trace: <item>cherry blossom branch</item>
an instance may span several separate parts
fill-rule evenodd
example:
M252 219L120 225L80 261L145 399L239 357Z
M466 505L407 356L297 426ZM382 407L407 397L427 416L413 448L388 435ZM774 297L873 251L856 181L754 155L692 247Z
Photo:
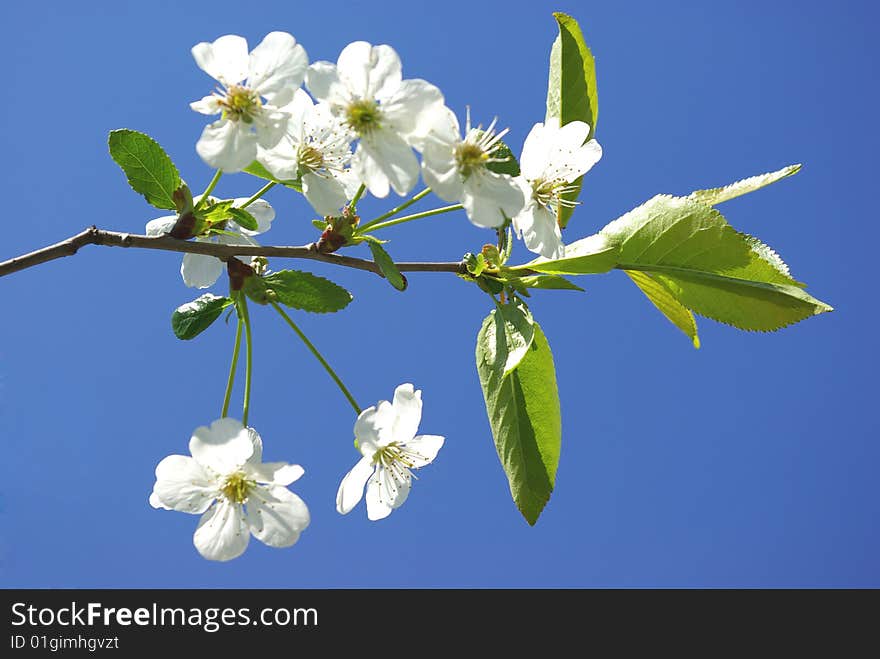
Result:
M84 246L89 245L147 249L208 255L224 260L237 256L257 256L306 259L372 272L381 276L381 271L374 261L332 253L327 254L316 251L314 243L300 246L270 246L228 245L219 243L186 241L167 236L155 237L103 230L93 226L60 242L0 263L0 277L56 259L74 255ZM446 272L462 274L467 273L466 266L461 262L401 262L396 264L401 272Z

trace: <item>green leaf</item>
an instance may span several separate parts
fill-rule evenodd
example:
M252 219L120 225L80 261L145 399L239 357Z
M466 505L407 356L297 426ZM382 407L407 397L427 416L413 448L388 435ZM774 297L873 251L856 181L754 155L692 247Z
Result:
M564 275L587 274L597 274L607 272L617 265L619 246L613 241L609 241L604 235L596 234L577 241L566 246L564 258L552 260L541 257L530 262L509 268L513 271L530 270L544 273Z
M234 302L229 298L207 293L198 298L179 307L173 312L171 320L172 328L176 337L183 340L190 340L208 328L221 314L224 309Z
M506 174L515 177L520 175L520 166L517 159L507 144L499 140L495 150L492 154L494 160L487 163L486 168L493 172L501 174Z
M378 266L382 274L391 284L395 288L400 291L406 290L407 285L407 281L404 275L401 274L390 256L381 244L377 241L369 240L368 244L370 248L375 262Z
M546 104L547 108L545 121L555 117L559 119L560 126L574 121L583 121L591 127L588 140L594 137L598 113L598 101L594 59L590 50L586 44L577 21L564 13L556 12L554 16L558 25L559 33L551 49L548 89ZM574 208L560 205L558 213L559 226L565 228ZM573 190L562 197L573 201L578 199L582 182L582 177L573 182Z
M174 195L181 185L181 180L177 169L160 145L147 135L133 130L122 129L110 131L108 144L111 157L123 170L131 187L144 196L148 203L159 209L176 210Z
M803 285L793 279L781 259L768 247L756 239L734 230L716 209L687 198L659 195L606 226L600 233L610 242L619 245L618 267L624 270L647 272L683 305L696 313L745 330L772 331L814 315L833 310L830 306L810 296L802 290Z
M723 187L695 191L687 198L709 205L716 205L742 195L755 191L799 172L802 166L796 163L776 171L763 174L744 179Z
M504 367L508 360L508 348L500 314L495 310L484 320L477 339L476 362L489 420L497 452L508 481L513 500L529 524L534 525L553 492L561 445L561 416L553 358L545 336L538 325L534 324L534 338L516 369L505 376Z
M274 291L275 299L280 303L286 306L315 313L325 313L338 311L344 308L350 303L352 296L348 291L329 280L306 272L291 270L283 270L266 275L262 278L269 290Z
M282 180L275 177L261 164L257 161L254 161L243 170L245 172L262 179L275 182L302 193L301 181L299 179L287 180Z
M651 275L645 272L633 271L624 271L662 314L691 339L695 348L699 350L700 344L696 322L691 311L682 305L663 283L654 279Z
M504 366L503 375L510 373L522 360L533 341L535 329L534 320L530 311L525 303L517 298L513 298L508 304L499 304L496 310L500 315L505 333L505 341L507 357Z
M578 286L569 280L557 275L534 275L520 278L519 283L526 288L553 290L570 290L584 292L584 289Z
M259 226L257 221L252 214L245 209L232 207L228 209L229 217L235 222L246 230L255 231L259 230Z

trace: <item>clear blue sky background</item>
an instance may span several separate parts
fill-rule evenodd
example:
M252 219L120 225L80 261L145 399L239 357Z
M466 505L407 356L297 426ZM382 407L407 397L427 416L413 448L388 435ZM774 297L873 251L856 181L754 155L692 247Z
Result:
M148 507L155 464L167 454L185 452L190 432L219 414L233 331L220 323L194 342L180 342L170 333L169 312L197 294L179 280L180 255L88 247L79 255L0 279L3 308L0 326L0 584L25 587L880 586L877 383L876 209L878 9L869 2L478 2L153 2L4 3L0 15L6 74L0 138L0 189L7 201L1 259L56 241L91 225L139 233L156 212L130 190L106 150L106 132L122 126L148 132L165 146L195 190L212 175L193 150L205 120L187 107L212 87L189 55L192 44L228 33L244 34L254 46L271 29L293 32L313 59L333 59L353 39L392 44L402 56L405 77L422 77L440 86L452 107L485 122L497 114L516 152L532 124L543 119L549 49L557 31L550 11L565 10L579 19L597 58L600 104L598 135L606 155L591 173L566 240L586 235L657 193L684 193L802 161L800 175L721 207L732 224L767 241L835 312L774 334L748 334L703 319L699 352L619 272L582 281L588 293L545 292L531 303L555 353L563 414L563 447L555 494L536 528L528 527L513 505L493 446L474 365L474 337L489 306L484 294L447 274L413 274L405 295L366 273L314 266L356 295L350 309L336 316L297 316L305 330L329 356L364 407L391 395L396 384L409 381L425 391L422 431L446 435L447 445L418 481L406 506L381 523L368 523L363 506L344 518L333 510L338 481L358 457L352 447L353 414L330 381L273 313L255 309L256 369L252 422L265 439L267 459L299 462L307 473L293 488L309 503L314 522L292 550L272 550L254 541L243 558L221 565L202 560L190 542L197 518ZM391 253L400 260L454 260L491 238L456 213L389 231ZM266 241L296 245L314 238L306 203L290 193L272 191L279 217ZM233 196L257 189L251 178L225 178L219 191ZM388 207L371 200L362 209L367 216Z

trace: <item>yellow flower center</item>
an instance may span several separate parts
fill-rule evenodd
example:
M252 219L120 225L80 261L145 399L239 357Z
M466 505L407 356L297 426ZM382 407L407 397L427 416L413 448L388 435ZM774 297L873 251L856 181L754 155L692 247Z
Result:
M262 105L259 96L256 92L245 87L234 85L227 90L226 95L219 103L223 110L223 117L235 121L241 120L246 123L252 123L255 116Z
M372 132L375 128L380 127L381 113L375 101L367 100L359 100L354 102L346 108L346 121L349 126L360 135L366 135Z
M247 479L245 475L241 472L235 472L227 477L223 485L220 489L225 498L231 502L241 504L246 502L249 494L256 484L255 481Z
M299 166L303 171L302 173L317 171L324 166L324 158L321 152L312 146L307 145L300 147L298 156Z
M481 145L467 141L463 141L456 146L454 152L456 163L461 174L466 179L477 170L485 166L489 159L489 154L484 151Z

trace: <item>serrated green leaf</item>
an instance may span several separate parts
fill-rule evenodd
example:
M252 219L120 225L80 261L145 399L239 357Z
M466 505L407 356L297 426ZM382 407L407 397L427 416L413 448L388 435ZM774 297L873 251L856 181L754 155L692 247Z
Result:
M695 191L689 195L689 199L709 205L716 205L745 194L755 191L799 172L802 166L798 164L794 164L775 171L747 178L723 187Z
M489 420L497 452L508 481L513 500L529 524L534 525L553 492L561 445L561 417L553 358L545 336L535 322L532 342L516 369L505 376L504 367L508 360L506 335L500 314L494 311L484 320L477 339L476 362Z
M400 273L396 265L390 256L384 248L378 241L368 240L368 244L372 253L375 262L378 266L383 277L387 279L395 289L402 291L406 289L407 283L405 276Z
M618 267L624 270L649 272L654 280L662 283L678 301L693 312L742 329L772 331L820 313L831 311L831 307L805 293L775 253L759 241L734 230L714 208L687 198L659 195L605 227L600 234L619 246Z
M281 184L298 192L302 193L302 186L300 179L286 180L282 180L275 177L261 164L257 161L254 161L243 170L245 172L259 178Z
M221 314L224 309L234 302L229 298L206 293L198 298L179 307L173 312L171 320L172 328L176 337L183 340L190 340L208 328Z
M548 84L546 120L557 117L561 126L573 121L583 121L590 126L588 140L594 137L598 114L598 100L594 59L576 20L563 13L557 12L553 14L557 22L559 33L551 49L549 79ZM559 225L564 228L572 214L573 208L560 204L557 217ZM573 201L578 199L582 183L582 177L573 182L571 192L564 194L563 198Z
M314 313L325 313L338 311L346 307L352 299L352 295L348 291L329 280L307 272L292 270L282 270L265 276L262 279L268 289L274 292L275 298L278 302L286 306Z
M174 195L181 185L181 180L177 169L169 157L158 143L146 134L127 129L120 129L109 132L108 145L112 159L122 168L131 187L144 196L147 202L157 208L169 210L176 210Z
M520 278L518 282L526 288L550 290L570 290L584 292L584 289L578 286L569 280L559 275L534 275Z
M564 258L552 260L541 257L530 262L509 268L514 271L530 270L550 274L566 275L587 274L597 274L607 272L617 265L619 246L613 241L609 241L604 235L596 234L576 241L566 246Z
M656 280L649 273L636 271L624 271L662 314L690 338L695 348L699 349L700 345L696 322L691 311L681 304L671 292L666 288L664 284Z
M228 211L230 219L231 219L243 228L252 231L257 231L260 229L257 221L252 214L245 209L241 208L231 207Z

